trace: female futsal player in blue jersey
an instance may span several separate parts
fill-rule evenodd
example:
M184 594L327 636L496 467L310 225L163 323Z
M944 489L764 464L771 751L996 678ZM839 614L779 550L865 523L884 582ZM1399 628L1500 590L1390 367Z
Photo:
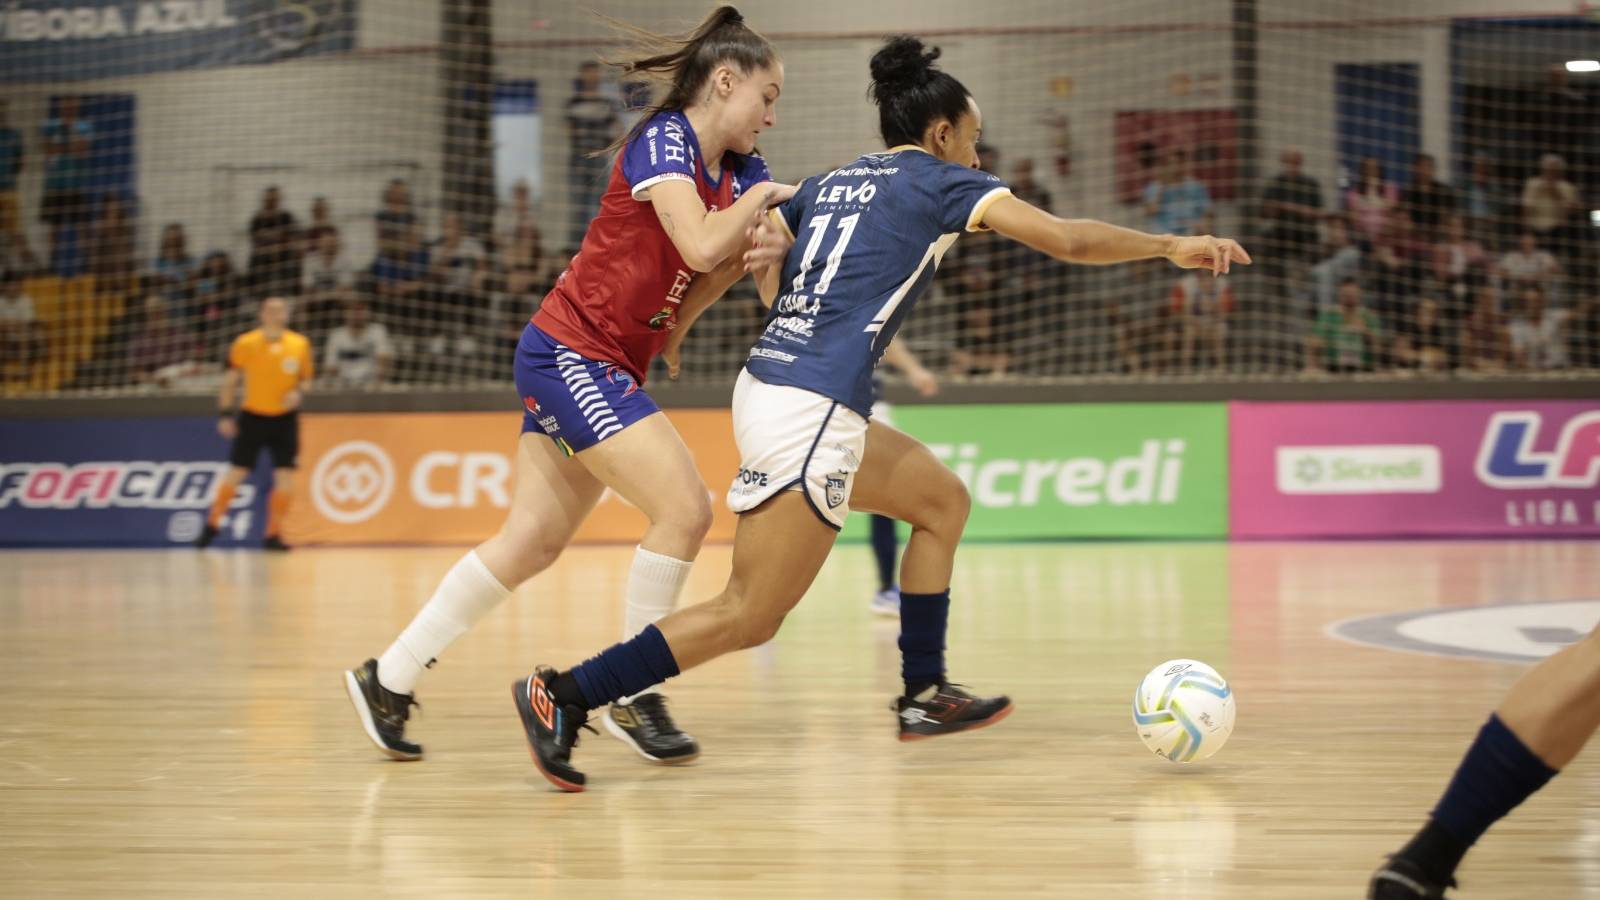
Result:
M872 370L914 302L927 288L941 257L963 231L989 228L1062 260L1105 264L1157 257L1220 274L1250 258L1235 242L1206 236L1150 235L1097 222L1061 220L1013 197L1001 181L974 168L982 119L977 105L959 81L931 65L939 54L904 36L890 40L871 60L872 89L887 150L866 155L840 169L807 180L758 230L756 246L747 256L773 309L734 390L733 424L743 462L727 500L739 519L730 582L715 599L671 614L632 638L565 672L542 666L511 689L535 762L546 778L565 791L583 790L585 776L572 766L571 753L588 712L726 653L768 641L813 582L851 505L910 523L912 530L901 565L901 642L904 693L896 702L901 740L930 737L993 724L1012 710L1008 697L980 697L949 681L942 660L954 556L970 503L962 482L921 443L870 418Z
M514 375L524 410L514 497L501 531L468 553L447 573L432 597L385 653L346 673L346 687L365 731L382 752L397 759L419 759L423 749L403 734L414 688L424 668L519 585L552 564L608 487L649 516L650 524L635 553L626 590L625 637L634 635L673 608L712 519L706 491L683 440L642 387L652 358L674 346L673 329L695 317L745 273L741 252L752 224L770 206L791 196L794 189L773 183L755 147L760 131L773 126L784 73L774 49L730 6L719 7L686 39L663 42L662 53L623 65L624 71L655 74L672 82L668 98L631 131L612 169L608 188L577 254L526 329L516 354ZM682 763L698 755L697 743L675 726L659 694L647 693L611 710L607 729L654 763Z

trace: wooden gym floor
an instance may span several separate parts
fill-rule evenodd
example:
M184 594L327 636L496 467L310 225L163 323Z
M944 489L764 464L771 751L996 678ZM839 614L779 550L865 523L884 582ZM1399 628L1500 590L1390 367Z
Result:
M576 548L458 643L422 682L413 732L429 752L422 763L388 762L363 737L340 683L341 670L379 652L417 609L460 549L301 550L281 558L245 552L5 552L0 565L0 895L155 897L783 897L1358 898L1370 868L1419 825L1482 719L1524 666L1458 655L1424 655L1339 640L1327 626L1356 617L1439 608L1480 613L1345 626L1355 638L1441 652L1538 656L1600 617L1600 543L1464 543L967 545L958 567L949 661L956 679L1015 697L1017 714L985 732L900 745L887 706L897 687L896 626L868 614L872 567L865 547L843 545L773 644L713 663L668 686L680 721L705 747L701 762L685 769L650 768L609 735L586 735L577 756L591 778L588 794L551 792L530 764L506 687L538 661L567 665L616 638L629 548ZM1594 748L1490 835L1462 869L1463 898L1600 898L1600 748ZM1238 691L1238 731L1217 758L1183 769L1148 754L1128 719L1134 684L1160 660L1196 657L1221 669ZM686 597L711 595L727 572L727 547L705 551Z

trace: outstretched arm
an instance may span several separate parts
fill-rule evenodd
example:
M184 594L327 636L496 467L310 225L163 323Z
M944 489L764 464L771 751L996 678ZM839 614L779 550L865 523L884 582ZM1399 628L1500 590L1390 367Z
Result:
M1152 258L1165 258L1182 268L1210 268L1214 274L1225 274L1233 261L1248 264L1252 261L1246 251L1233 240L1204 236L1153 235L1093 220L1064 220L1011 196L995 200L983 213L983 223L999 233L1063 261L1087 264L1112 264Z

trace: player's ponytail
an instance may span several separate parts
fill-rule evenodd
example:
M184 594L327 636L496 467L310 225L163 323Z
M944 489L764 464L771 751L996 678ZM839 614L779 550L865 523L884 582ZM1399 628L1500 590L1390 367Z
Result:
M662 36L613 20L608 20L616 29L632 38L642 56L626 60L604 60L607 64L621 70L625 79L643 77L667 83L667 94L659 103L646 109L628 135L602 152L608 152L635 138L654 114L663 110L684 109L691 105L719 65L728 64L744 74L772 65L778 58L775 50L766 39L749 28L736 8L726 5L715 8L690 34L679 36Z
M926 49L920 39L907 35L899 35L889 39L873 56L870 63L872 81L867 92L880 110L880 131L887 146L920 143L930 123L942 118L954 123L968 111L969 92L958 80L934 65L941 53L939 48Z

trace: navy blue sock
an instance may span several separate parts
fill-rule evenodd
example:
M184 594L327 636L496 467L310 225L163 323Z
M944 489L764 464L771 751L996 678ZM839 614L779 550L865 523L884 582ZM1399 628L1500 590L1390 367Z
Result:
M1433 814L1430 823L1397 855L1412 860L1441 883L1451 877L1468 849L1494 824L1558 774L1534 754L1496 715L1491 715L1468 751Z
M631 695L679 674L679 669L664 636L655 625L650 625L634 638L614 645L564 673L578 686L588 710L596 709L623 697ZM550 688L560 696L563 678Z
M899 648L902 654L902 675L908 697L914 696L929 685L941 682L945 672L944 653L950 597L948 589L938 594L920 594L902 593L901 600Z
M880 587L880 591L890 589L895 583L895 567L898 542L895 519L874 514L870 516L870 540L877 567Z

